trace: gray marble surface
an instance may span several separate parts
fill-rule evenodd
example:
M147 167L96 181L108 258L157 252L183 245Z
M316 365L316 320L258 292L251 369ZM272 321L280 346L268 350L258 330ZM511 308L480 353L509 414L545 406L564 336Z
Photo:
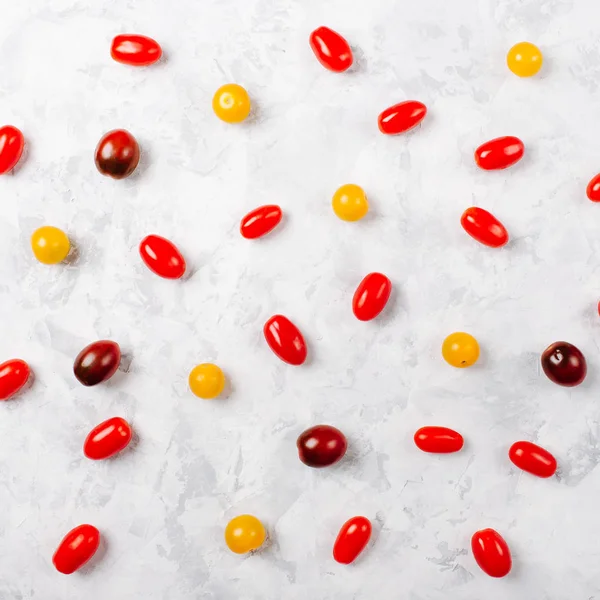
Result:
M361 1L236 0L170 1L3 0L0 22L0 123L19 126L27 139L27 153L15 173L0 178L0 300L2 311L1 360L19 356L31 363L36 382L25 394L0 406L0 599L5 600L207 599L230 600L587 600L600 598L598 516L600 440L599 206L587 201L584 187L600 169L600 4L593 0ZM349 437L349 454L339 466L315 472L298 462L294 440L303 429L321 421L338 427ZM94 167L93 150L102 133L124 127L139 139L143 156L136 174L124 182L103 178ZM71 362L87 342L114 338L127 355L120 372L107 384L87 389L75 382ZM85 522L98 526L105 540L92 564L69 578L54 571L50 556L69 528ZM540 371L539 355L550 342L563 339L576 344L588 358L589 374L583 385L568 390L550 383ZM81 444L94 424L117 414L130 420L139 439L115 460L94 463L82 457ZM191 276L182 282L161 281L142 265L136 246L148 232L172 238L189 261ZM261 338L263 321L279 311L302 327L311 358L301 369L282 364ZM513 551L514 571L504 580L489 579L475 564L469 548L471 533L487 526L501 531ZM330 74L317 63L308 45L308 33L323 23L345 34L355 51L356 67L345 75ZM395 288L386 313L371 323L358 323L350 310L353 291L366 272L386 272ZM374 542L360 560L348 568L332 561L331 545L343 521L359 513L374 520ZM123 31L150 35L162 44L166 58L153 68L131 69L110 60L110 40ZM270 544L254 556L239 557L226 550L222 533L229 518L249 511L264 520ZM512 234L509 246L497 251L480 246L461 231L459 216L472 203L490 209ZM35 262L29 248L29 234L44 223L62 227L78 247L75 260L52 268ZM526 158L506 172L480 172L471 157L479 143L501 135L517 135L526 143ZM508 461L507 448L518 439L534 440L557 455L558 477L544 481L520 472ZM421 99L430 111L420 130L389 139L377 132L377 113L404 99ZM245 85L255 105L251 121L228 127L211 113L212 94L226 81ZM412 445L413 431L429 423L461 430L467 442L461 454L441 457L422 454ZM186 376L195 363L219 363L230 381L227 397L207 403L190 395ZM248 210L265 203L280 203L286 218L277 232L254 244L239 237L239 220ZM335 188L350 181L364 186L373 209L361 223L341 223L330 209ZM456 330L468 330L480 341L482 356L476 367L459 371L442 362L442 338ZM545 60L540 76L522 81L505 68L506 51L522 39L539 44Z

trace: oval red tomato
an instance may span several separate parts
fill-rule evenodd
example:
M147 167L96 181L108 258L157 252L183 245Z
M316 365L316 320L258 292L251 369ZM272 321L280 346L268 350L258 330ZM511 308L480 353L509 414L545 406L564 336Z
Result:
M22 155L24 147L24 137L21 131L13 126L8 125L0 128L0 175L9 171L15 167Z
M99 546L100 538L100 534L97 528L88 524L84 524L76 527L69 532L61 542L53 556L52 560L55 567L58 571L64 574L71 574L80 568L92 558Z
M111 47L111 55L114 60L121 63L134 66L147 66L155 63L162 57L162 50L159 44L154 40L146 36L134 34L122 34L116 36L113 40Z
M160 236L151 234L145 237L140 243L139 250L142 259L148 268L153 272L161 277L169 279L178 279L182 277L186 270L186 264L185 260L175 245L168 240Z
M427 113L427 109L425 105L418 101L410 100L392 106L383 111L378 118L378 125L381 132L388 135L396 135L407 131L417 126L423 120Z
M492 170L503 169L513 165L523 157L524 151L524 144L519 138L512 136L504 136L486 142L477 148L475 152L475 160L478 166L485 170Z
M505 245L509 241L509 236L505 227L489 212L481 208L475 207L471 207L466 210L461 217L461 225L468 234L477 241L489 247L497 248Z
M336 72L341 72L345 71L351 67L353 63L353 55L350 47L348 43L341 35L327 27L322 26L318 28L311 33L310 38L310 45L315 55L321 64L329 70Z
M335 541L333 549L333 556L337 563L348 564L353 562L364 549L367 545L370 539L372 530L371 522L365 517L359 515L348 520L342 527Z
M597 174L589 183L586 192L589 199L594 202L600 202L600 174Z
M555 474L557 467L557 462L553 455L542 447L527 441L517 441L509 448L509 458L517 467L525 471L542 478L548 478Z
M276 205L266 205L257 208L250 212L242 219L240 227L240 232L243 237L247 239L255 239L263 236L272 231L282 220L282 211L280 207Z
M24 361L20 359L12 359L0 364L0 400L6 400L15 395L27 382L30 375L30 369L28 364Z
M421 451L432 453L449 453L456 452L462 449L464 442L462 435L454 430L445 427L433 426L427 426L419 429L414 435L414 442Z
M283 361L296 366L304 363L307 356L307 348L303 337L300 331L289 319L282 315L275 315L266 322L263 330L265 339L273 352Z
M119 417L113 417L101 423L92 429L86 438L83 448L84 454L87 458L94 460L100 460L108 458L116 454L126 448L130 442L132 437L132 431L130 426L127 421Z
M380 314L385 307L391 294L392 285L390 280L385 275L375 272L366 275L357 288L354 295L352 305L353 312L357 319L364 321L372 320Z
M512 561L510 551L508 545L499 533L489 527L488 529L477 531L472 537L471 544L473 555L479 567L489 576L498 578L506 576L510 572L512 565Z

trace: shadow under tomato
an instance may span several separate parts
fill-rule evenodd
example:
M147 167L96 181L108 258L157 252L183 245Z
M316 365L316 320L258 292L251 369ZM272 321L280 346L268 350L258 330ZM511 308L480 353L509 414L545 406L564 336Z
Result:
M88 562L77 571L76 570L75 575L87 576L95 571L96 569L105 558L109 550L109 545L103 530L99 528L100 534L100 539L98 549Z

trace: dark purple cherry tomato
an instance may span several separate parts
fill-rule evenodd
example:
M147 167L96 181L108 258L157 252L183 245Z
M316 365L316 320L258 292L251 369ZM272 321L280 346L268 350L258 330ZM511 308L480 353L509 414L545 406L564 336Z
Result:
M281 222L282 216L282 211L280 207L276 205L266 205L257 208L250 212L242 219L240 227L240 232L243 237L247 239L254 239L262 237L270 232Z
M334 427L327 425L318 425L308 429L301 434L297 441L298 454L301 461L308 466L318 468L329 466L334 464L340 460L344 455L347 449L347 441L343 433Z
M307 355L307 348L303 337L299 329L286 317L282 315L274 315L265 323L263 331L265 339L273 352L283 361L289 364L297 366L305 362Z
M510 572L512 565L512 561L510 551L508 545L498 532L490 528L478 531L472 536L471 544L473 555L479 567L488 575L492 577L498 578L506 576Z
M508 242L509 236L507 231L500 221L487 211L481 208L475 207L471 207L466 210L461 217L461 224L466 232L473 238L484 245L495 248L503 246Z
M367 275L361 282L357 288L354 295L352 305L353 312L357 319L364 321L368 321L373 319L379 315L385 307L391 294L392 285L390 280L384 275L380 273L374 272Z
M11 170L15 167L22 155L24 147L24 137L21 131L13 126L9 125L0 127L0 175L4 174Z
M600 202L600 174L598 174L592 178L587 187L587 196L591 201L596 202Z
M427 113L427 109L425 105L418 101L410 100L392 106L383 111L378 118L378 125L381 132L388 135L394 135L403 133L417 126L423 120Z
M475 160L478 166L485 170L493 170L504 169L516 163L523 157L524 151L524 145L522 141L516 137L512 136L505 136L488 141L477 148L475 152Z
M553 455L542 447L527 441L517 441L509 448L509 458L517 467L532 474L542 478L548 478L555 474L557 467L557 462Z
M370 540L372 529L371 522L365 517L359 515L348 520L342 527L335 541L333 549L333 556L335 561L342 564L349 564L353 562L364 549Z
M59 545L53 556L52 560L55 567L60 573L66 574L70 574L76 571L89 561L98 549L100 541L100 534L97 528L88 524L84 524L76 527L69 532L64 538Z
M464 442L462 435L454 430L445 427L433 426L427 426L419 429L414 435L414 442L421 451L432 453L451 453L456 452L462 449Z
M561 341L551 344L543 353L541 359L542 368L547 377L556 384L568 387L576 386L582 383L586 377L587 369L586 361L580 350L572 344Z
M326 68L334 72L341 72L345 71L351 67L353 63L353 55L350 47L347 41L338 33L328 28L323 26L312 32L310 36L310 45L315 55L321 64Z
M132 174L138 165L140 154L139 146L135 138L128 132L124 130L113 130L104 135L98 144L95 154L95 160L98 171L102 174L117 179L122 179L127 177Z
M92 386L107 380L114 375L118 368L121 357L120 347L117 343L107 340L102 340L93 343L84 348L79 354L75 360L74 365L74 373L79 382L86 386Z
M114 60L123 64L134 66L147 66L155 63L161 58L162 50L159 44L154 40L146 36L133 34L122 34L116 36L113 40L111 47L111 55Z
M7 400L16 394L27 382L30 375L30 369L27 363L20 359L12 359L0 364L0 400Z
M139 252L143 261L150 270L161 277L169 279L179 279L185 274L186 268L186 264L185 260L175 245L167 239L157 235L152 234L145 237L141 242L139 248Z
M83 449L85 457L95 460L100 460L108 458L116 454L126 448L130 442L132 437L132 431L130 426L127 421L119 417L113 417L101 423L92 429L88 435L84 443Z

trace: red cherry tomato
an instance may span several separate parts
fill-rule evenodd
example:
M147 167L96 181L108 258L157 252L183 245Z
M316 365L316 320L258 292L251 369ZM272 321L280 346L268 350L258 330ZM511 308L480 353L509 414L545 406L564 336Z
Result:
M362 321L368 321L373 319L379 315L385 307L391 294L392 285L390 280L385 275L375 272L366 275L357 288L353 298L352 307L355 317Z
M462 435L454 430L445 427L433 426L427 426L419 429L414 435L414 442L421 451L432 453L449 453L456 452L462 449L464 442Z
M537 445L527 441L517 441L509 448L509 458L517 467L532 474L542 478L548 478L555 474L557 467L557 462L553 455L543 448Z
M417 126L427 114L427 108L422 102L410 100L394 105L388 108L381 113L378 118L378 125L381 132L388 135L396 135L407 131Z
M473 238L484 245L495 248L503 246L508 242L509 238L507 231L503 225L489 212L481 208L475 207L471 207L466 210L461 217L461 224L465 231Z
M315 55L321 64L329 70L336 72L344 72L352 66L353 62L353 55L350 47L347 41L338 33L328 28L323 26L312 32L310 36L310 45Z
M242 219L240 227L240 232L243 237L247 239L255 239L264 236L270 232L281 222L282 216L282 211L280 207L276 205L266 205L257 208L250 212Z
M100 460L108 458L116 454L126 448L130 442L132 437L132 431L130 425L123 419L119 417L113 417L101 423L91 430L86 439L83 447L84 455L93 460Z
M174 244L168 240L158 235L147 235L140 244L139 251L142 259L148 268L153 272L161 277L169 279L178 279L182 277L186 270L186 263L184 258Z
M587 187L587 196L591 201L596 202L600 202L600 174L598 174L590 181Z
M522 141L516 137L512 136L505 136L488 141L477 148L475 152L475 160L478 166L485 170L491 170L504 169L516 163L523 157L524 151L524 145Z
M55 567L58 571L64 574L71 574L80 568L92 558L99 546L100 538L100 534L97 528L88 524L84 524L76 527L69 532L61 542L53 556L52 560Z
M280 315L275 315L266 322L263 330L265 339L273 352L283 361L296 366L303 364L307 356L307 348L303 337L299 329L288 319L284 316Z
M344 564L349 564L353 562L364 549L370 540L372 529L371 522L365 517L359 515L348 520L342 527L335 541L333 549L333 556L335 561Z
M473 555L478 565L487 575L498 578L506 576L510 572L512 565L512 561L510 551L508 545L498 532L490 528L478 531L472 537L471 544Z
M21 157L24 147L24 137L21 131L15 127L8 125L0 128L0 175L4 174L14 168Z
M114 60L121 63L134 66L147 66L155 63L161 58L162 52L160 45L154 40L146 36L133 34L123 34L116 36L113 40L111 47L111 55Z
M20 359L12 359L0 364L0 400L7 400L18 392L26 383L30 375L30 369L28 364L24 361Z

